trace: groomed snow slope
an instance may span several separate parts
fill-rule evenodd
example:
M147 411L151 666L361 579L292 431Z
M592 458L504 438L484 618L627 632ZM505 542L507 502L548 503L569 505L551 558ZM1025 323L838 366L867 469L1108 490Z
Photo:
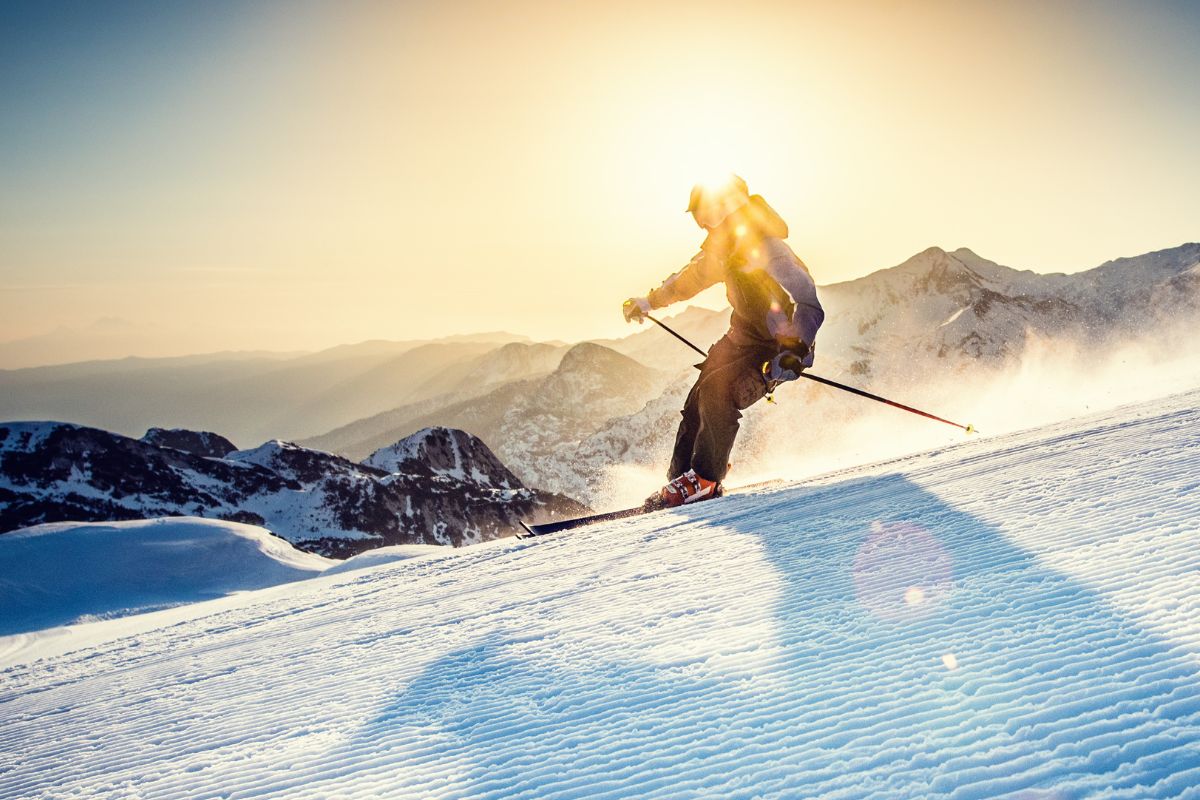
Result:
M0 673L0 797L375 798L707 797L1200 798L1200 391L1084 420L962 446L784 487L528 542L500 541L465 549L452 557L402 562L305 581L214 607L211 613Z
M34 526L0 536L0 637L83 621L124 616L312 577L341 562L297 550L262 527L190 517L104 523L53 523Z

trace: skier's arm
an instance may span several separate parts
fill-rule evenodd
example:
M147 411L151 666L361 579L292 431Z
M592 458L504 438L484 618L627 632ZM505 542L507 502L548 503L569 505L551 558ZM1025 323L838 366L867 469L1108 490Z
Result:
M804 356L804 366L812 366L812 350L817 332L824 319L824 311L817 297L815 284L806 266L784 244L780 243L782 249L770 254L767 263L768 274L783 288L793 302L790 316L781 309L772 309L767 316L767 327L781 347L794 348L803 343L808 351Z
M676 302L688 299L721 281L723 274L719 258L703 248L680 270L669 277L657 288L652 290L646 297L653 309L661 308Z

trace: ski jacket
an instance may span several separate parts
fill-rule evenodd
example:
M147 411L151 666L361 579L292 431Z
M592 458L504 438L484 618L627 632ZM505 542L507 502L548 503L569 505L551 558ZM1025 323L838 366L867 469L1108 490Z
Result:
M724 282L728 299L732 307L731 334L735 341L748 345L774 346L808 352L803 360L805 366L812 366L812 350L817 332L824 319L824 312L817 297L815 284L807 268L783 240L788 234L787 223L758 195L753 195L747 203L710 231L700 250L683 269L670 276L647 296L651 307L657 309L689 298L719 282Z

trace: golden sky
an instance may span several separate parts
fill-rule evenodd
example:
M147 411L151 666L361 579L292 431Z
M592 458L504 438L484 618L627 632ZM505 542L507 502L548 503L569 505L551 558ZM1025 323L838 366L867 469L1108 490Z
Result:
M655 285L689 259L703 236L684 212L691 183L715 172L736 170L790 222L790 242L821 284L844 280L898 263L928 246L962 247L1017 268L1067 272L1200 238L1200 80L1200 11L1187 2L691 2L395 2L131 4L18 12L2 34L0 144L0 341L116 316L150 327L185 350L239 348L303 349L373 338L417 338L498 329L563 341L622 333L620 302Z

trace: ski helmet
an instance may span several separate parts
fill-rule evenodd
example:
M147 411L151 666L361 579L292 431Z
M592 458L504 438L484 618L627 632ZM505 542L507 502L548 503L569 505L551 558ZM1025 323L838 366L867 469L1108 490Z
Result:
M716 181L699 183L693 186L686 211L690 214L705 205L729 201L738 201L730 205L739 206L749 200L749 194L747 184L740 176L731 173Z

